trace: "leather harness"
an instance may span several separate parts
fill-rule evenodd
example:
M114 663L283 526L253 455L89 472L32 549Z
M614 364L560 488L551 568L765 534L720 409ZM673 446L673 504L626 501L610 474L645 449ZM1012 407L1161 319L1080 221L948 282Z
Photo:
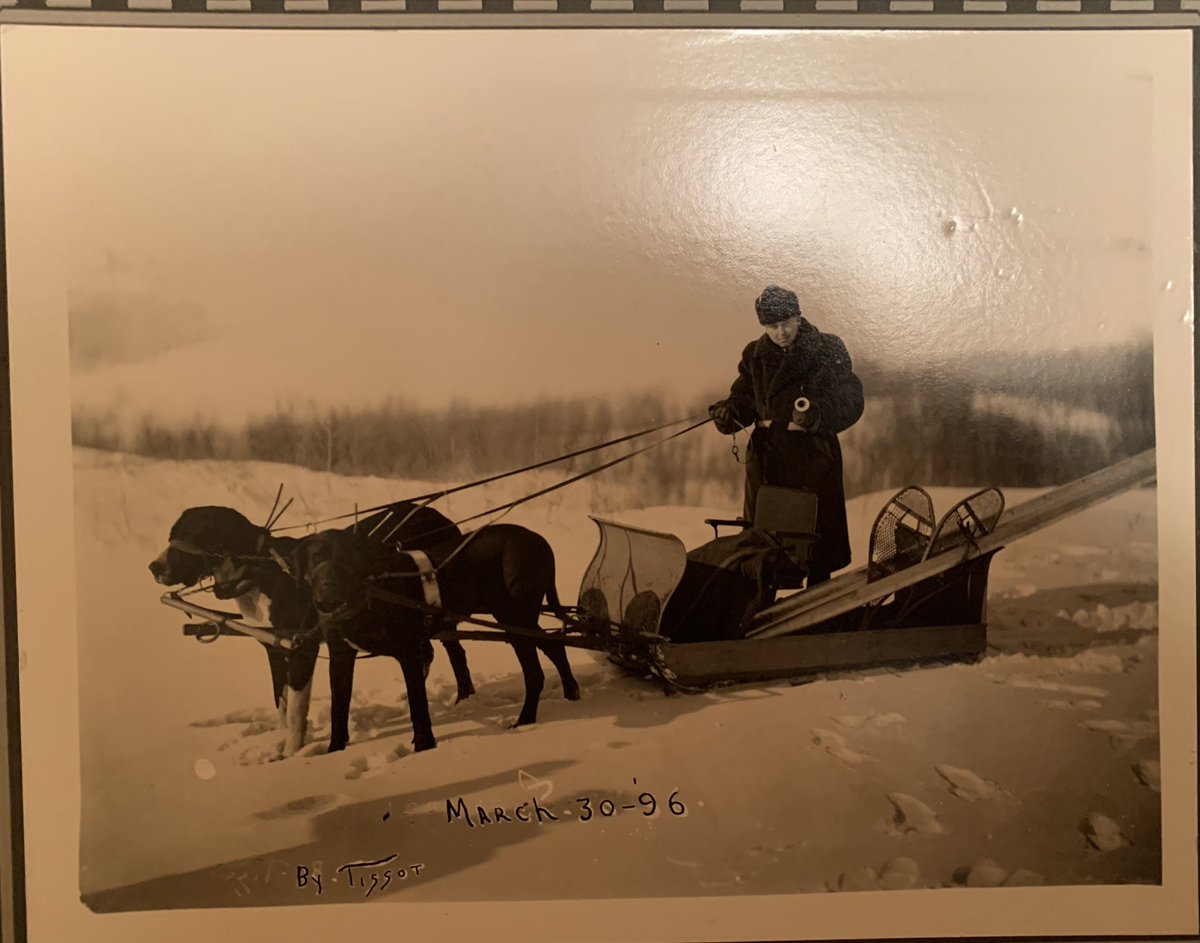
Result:
M425 606L440 609L443 604L437 577L437 571L429 557L423 550L398 550L415 563ZM319 613L318 624L341 623L347 621L367 607L373 597L391 601L399 599L397 595L377 588L373 581L368 583L365 593L358 602L344 606L331 613ZM352 648L365 654L370 653L343 636L343 641Z

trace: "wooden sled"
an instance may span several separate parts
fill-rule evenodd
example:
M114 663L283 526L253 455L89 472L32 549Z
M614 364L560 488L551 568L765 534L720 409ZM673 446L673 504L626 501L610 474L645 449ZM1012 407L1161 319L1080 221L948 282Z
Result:
M743 639L679 644L664 639L618 661L632 669L648 670L681 687L696 688L717 684L805 678L820 674L873 667L963 662L977 660L987 648L986 613L988 571L992 557L1008 543L1130 489L1156 481L1155 452L1150 450L1053 490L1006 513L1004 497L997 488L984 489L956 504L934 525L929 496L917 487L900 490L877 517L871 559L867 565L785 598L757 614Z

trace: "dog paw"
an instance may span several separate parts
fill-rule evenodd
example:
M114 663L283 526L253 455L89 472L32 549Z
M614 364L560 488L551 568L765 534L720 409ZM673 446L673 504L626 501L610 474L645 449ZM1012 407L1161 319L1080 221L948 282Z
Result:
M327 750L326 753L330 754L342 751L346 749L348 743L344 741L331 741Z
M564 696L567 701L577 701L581 700L581 692L579 687L576 685L569 688L564 689Z
M414 740L414 752L421 752L433 749L437 746L436 740L432 739L426 741L420 741Z

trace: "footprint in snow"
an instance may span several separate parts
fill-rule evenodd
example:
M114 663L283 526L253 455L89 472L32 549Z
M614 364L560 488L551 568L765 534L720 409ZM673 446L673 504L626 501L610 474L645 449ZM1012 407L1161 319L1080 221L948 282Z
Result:
M1092 650L1086 650L1073 656L1061 658L1056 660L1063 670L1087 674L1121 674L1130 669L1130 663L1119 655L1115 653L1099 652Z
M1145 738L1157 735L1157 724L1147 721L1124 721L1112 719L1082 721L1081 725L1088 729L1113 734L1120 734L1126 736Z
M262 722L277 724L277 717L275 711L268 708L260 707L256 708L246 708L232 711L218 717L190 722L192 727L210 727L237 724L252 724Z
M1010 887L1027 887L1044 885L1046 880L1043 875L1028 869L1020 869L1010 872L992 859L982 858L972 865L959 868L954 873L954 883L973 888L1009 886Z
M1097 709L1103 706L1100 701L1089 699L1071 700L1057 699L1042 701L1043 706L1053 709L1069 711L1088 710L1092 710Z
M984 858L971 865L957 869L954 874L955 882L972 888L1003 886L1009 877L1009 872L996 862L990 859Z
M459 700L457 689L452 686L447 686L444 690L439 692L436 696L430 698L431 703L436 703L441 711L446 714L452 714L461 713L471 706L480 702L478 696L472 696Z
M885 864L879 875L878 888L885 890L906 890L916 887L921 878L919 865L914 859L906 857L898 857L890 860Z
M850 748L842 736L834 732L822 729L812 729L812 735L813 743L821 747L832 756L851 765L858 765L868 758L864 755L859 753Z
M990 781L969 770L945 765L936 765L934 768L938 775L950 785L950 792L958 798L968 802L997 799L1009 794Z
M408 755L409 751L403 747L399 747L395 750L390 752L374 752L362 757L356 758L351 764L350 769L345 773L345 778L351 780L374 777L383 773L388 765Z
M324 794L299 798L277 806L254 813L257 818L265 820L275 820L322 811L338 804L340 799L336 794Z
M1109 692L1102 688L1086 685L1075 685L1043 679L1014 675L1007 677L992 677L993 682L1014 687L1044 691L1090 698L1097 698L1106 697Z
M1036 594L1038 590L1035 585L1026 583L1016 584L1001 592L1001 596L1012 599L1020 599L1027 598Z
M945 829L932 809L916 798L902 793L889 793L887 797L895 809L893 823L902 834L913 831L923 834L944 834Z
M1101 851L1112 851L1131 843L1114 820L1098 812L1092 812L1080 826L1089 843L1094 848Z
M836 886L839 891L856 891L875 890L879 888L879 876L873 868L864 865L853 869L840 875Z
M852 729L867 728L881 729L905 723L907 718L896 712L874 713L863 715L842 715L834 718L839 725Z
M919 864L913 858L897 857L887 861L879 872L868 866L862 865L840 874L836 882L828 886L838 891L891 890L907 890L917 886L921 877Z
M1112 719L1083 721L1079 724L1089 730L1108 734L1111 746L1119 753L1126 752L1143 740L1157 738L1158 734L1157 724L1147 721L1124 721Z
M237 755L235 761L238 765L249 766L264 765L282 760L285 742L282 738L271 744L250 746Z
M1142 760L1133 764L1132 769L1136 777L1141 783L1157 793L1161 793L1161 773L1160 762L1153 760Z

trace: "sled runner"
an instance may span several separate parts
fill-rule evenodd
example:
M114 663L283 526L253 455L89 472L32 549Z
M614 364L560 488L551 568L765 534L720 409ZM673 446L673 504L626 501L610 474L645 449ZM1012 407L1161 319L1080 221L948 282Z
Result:
M1156 481L1155 451L1150 450L1047 492L1006 512L1003 493L993 487L971 494L935 521L930 495L915 485L900 490L881 510L872 528L868 563L814 587L776 598L777 589L802 586L816 517L816 498L803 490L762 488L754 520L707 521L714 527L731 524L741 531L687 551L677 536L592 517L599 530L598 548L580 583L577 606L567 609L552 637L568 646L601 651L619 665L682 688L788 678L873 666L973 660L986 650L987 575L992 556L1010 542L1124 492ZM161 602L205 621L184 630L213 640L222 634L243 633L286 648L286 641L259 627L246 627L227 613L208 610L167 592ZM506 641L532 631L433 607L426 602L409 602L434 619L470 624L474 629L438 633L435 638Z

